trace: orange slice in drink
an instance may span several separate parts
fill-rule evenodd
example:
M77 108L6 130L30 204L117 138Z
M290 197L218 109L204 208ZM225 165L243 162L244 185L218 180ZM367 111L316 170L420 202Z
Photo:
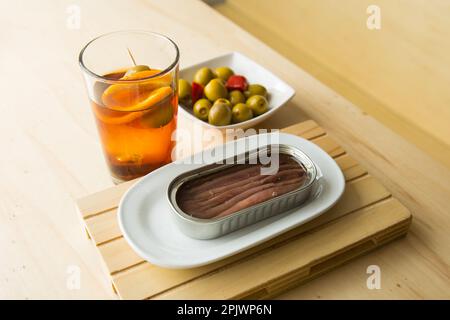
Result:
M137 111L145 109L156 103L166 98L173 92L170 86L171 78L169 74L158 78L152 78L135 83L120 83L109 86L102 94L102 103L108 108L118 111ZM123 77L122 80L137 80L144 79L153 75L157 74L160 70L145 70Z
M93 110L96 116L96 118L105 123L112 124L116 125L123 124L133 121L142 116L143 112L139 112L125 113L122 115L117 115L117 112L112 111L107 108L103 107L94 106Z
M97 117L104 122L115 124L119 124L132 121L142 115L141 111L146 110L165 101L171 97L174 90L170 87L171 75L166 75L158 78L154 78L135 83L120 83L109 86L103 93L101 98L106 109L124 112L130 112L120 116L117 112L113 113L117 116L112 117L103 113L100 115L96 112ZM121 78L124 80L135 80L144 79L159 72L158 70L146 70Z
M103 93L102 100L105 106L110 109L117 111L131 112L136 111L142 111L150 107L163 101L172 95L173 91L171 87L165 86L167 87L162 87L152 90L131 94L124 91L116 92L113 94L106 97ZM110 91L111 86L104 92Z

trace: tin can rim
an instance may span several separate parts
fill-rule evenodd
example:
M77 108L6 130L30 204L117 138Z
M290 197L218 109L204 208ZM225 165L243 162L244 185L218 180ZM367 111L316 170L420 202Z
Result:
M295 157L300 163L306 171L308 178L307 182L297 189L291 191L271 199L241 210L226 216L218 218L205 219L194 217L184 212L178 205L176 199L176 194L181 185L188 181L210 173L211 169L200 175L197 173L206 167L215 165L215 163L206 165L199 168L187 171L175 177L169 184L167 190L167 199L172 212L182 219L191 223L206 225L220 223L237 216L244 215L250 211L261 207L266 206L275 201L279 201L281 198L288 197L296 193L300 193L312 187L313 184L317 181L318 175L318 169L316 164L302 151L296 147L284 144L277 145L267 145L246 152L246 158L252 154L259 153L268 149L279 148L278 152L288 154ZM218 171L237 164L232 164L213 171ZM225 158L221 161L227 163ZM233 157L240 156L238 155L234 155ZM188 178L190 174L191 178Z

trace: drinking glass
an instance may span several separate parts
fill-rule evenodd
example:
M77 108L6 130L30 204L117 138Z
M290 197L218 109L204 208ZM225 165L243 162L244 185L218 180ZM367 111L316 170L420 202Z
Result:
M144 31L118 31L99 36L88 43L80 52L79 61L85 81L91 106L96 122L103 150L113 181L118 183L140 177L165 164L171 162L171 154L175 143L173 136L177 123L178 99L178 77L179 51L177 45L169 38L160 34Z

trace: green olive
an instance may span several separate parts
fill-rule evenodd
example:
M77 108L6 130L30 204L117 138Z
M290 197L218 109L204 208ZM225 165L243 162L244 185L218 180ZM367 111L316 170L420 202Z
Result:
M226 86L226 81L223 80L219 78L215 78L211 80L210 81L208 84L210 83L217 82L224 86Z
M233 107L232 112L232 117L233 123L237 123L245 121L250 119L253 118L253 113L251 109L244 103L238 103Z
M228 99L222 98L218 99L213 103L216 104L223 104L227 105L230 109L231 110L232 106L231 102Z
M235 74L234 73L233 70L228 67L219 67L215 69L215 72L218 77L219 78L225 81L227 81L230 76Z
M246 99L244 95L241 91L237 90L234 90L229 93L229 99L230 101L233 106L238 104L239 103L245 103Z
M232 115L231 109L230 109L229 105L223 102L216 102L211 108L209 112L208 118L208 122L213 125L217 126L221 126L228 125L231 123Z
M259 84L250 84L247 89L244 93L246 97L247 98L248 98L255 95L259 95L265 97L267 97L267 91L265 87Z
M185 99L191 96L191 86L189 82L183 79L179 79L179 98L181 99Z
M215 80L209 82L205 87L204 89L204 93L207 98L212 101L216 101L216 100L221 98L225 98L228 96L228 92L225 86L225 84L224 86L220 80L213 79Z
M128 69L124 76L129 76L138 72L149 70L151 69L146 65L137 65L133 67L129 69Z
M173 111L173 106L169 103L161 103L151 107L148 111L145 112L141 119L141 122L144 126L154 128L159 128L164 126L168 124L172 120L174 112Z
M192 100L191 98L187 98L185 99L181 99L179 100L179 104L183 105L185 108L189 109L193 108Z
M193 109L194 115L198 118L204 121L206 121L208 120L208 116L211 108L211 102L207 99L200 99L194 104Z
M200 69L195 73L193 81L202 85L202 86L206 86L210 81L211 80L216 77L216 76L210 68L204 67Z
M268 102L266 98L260 95L254 95L249 98L246 103L251 110L252 110L254 115L258 116L268 111Z

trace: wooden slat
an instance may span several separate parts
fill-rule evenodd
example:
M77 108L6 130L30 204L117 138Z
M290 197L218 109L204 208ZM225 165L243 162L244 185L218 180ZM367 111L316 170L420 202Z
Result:
M345 150L339 145L338 145L336 141L326 134L325 136L321 136L317 138L310 140L319 146L332 157L337 157L344 154Z
M93 241L97 245L111 240L121 236L121 232L117 222L117 208L116 208L98 215L96 215L91 217L85 221L86 227Z
M352 158L347 154L345 154L335 158L336 162L342 170L346 180L347 181L360 177L367 173L367 171Z
M160 294L157 298L172 299L200 299L206 297L210 299L228 299L238 297L242 292L242 288L258 288L282 276L296 271L300 265L312 267L317 263L317 257L323 257L324 261L328 256L332 257L338 251L364 240L371 239L386 228L385 221L389 221L393 224L402 223L410 216L408 210L395 199L391 199L383 205L361 210L349 216L344 217L314 233L310 233L273 250L243 261L218 272L192 281L172 290ZM133 290L124 290L125 293Z
M99 246L97 246L105 263L109 274L113 274L119 271L135 266L140 263L145 261L132 249L124 238L121 237Z
M122 196L138 179L122 183L116 186L112 187L106 189L77 200L76 202L78 208L81 213L83 218L87 218L91 216L97 215L106 211L116 208Z
M316 122L312 120L308 120L283 129L281 130L282 132L300 136L306 139L312 139L326 134L325 130L321 126L320 128Z

